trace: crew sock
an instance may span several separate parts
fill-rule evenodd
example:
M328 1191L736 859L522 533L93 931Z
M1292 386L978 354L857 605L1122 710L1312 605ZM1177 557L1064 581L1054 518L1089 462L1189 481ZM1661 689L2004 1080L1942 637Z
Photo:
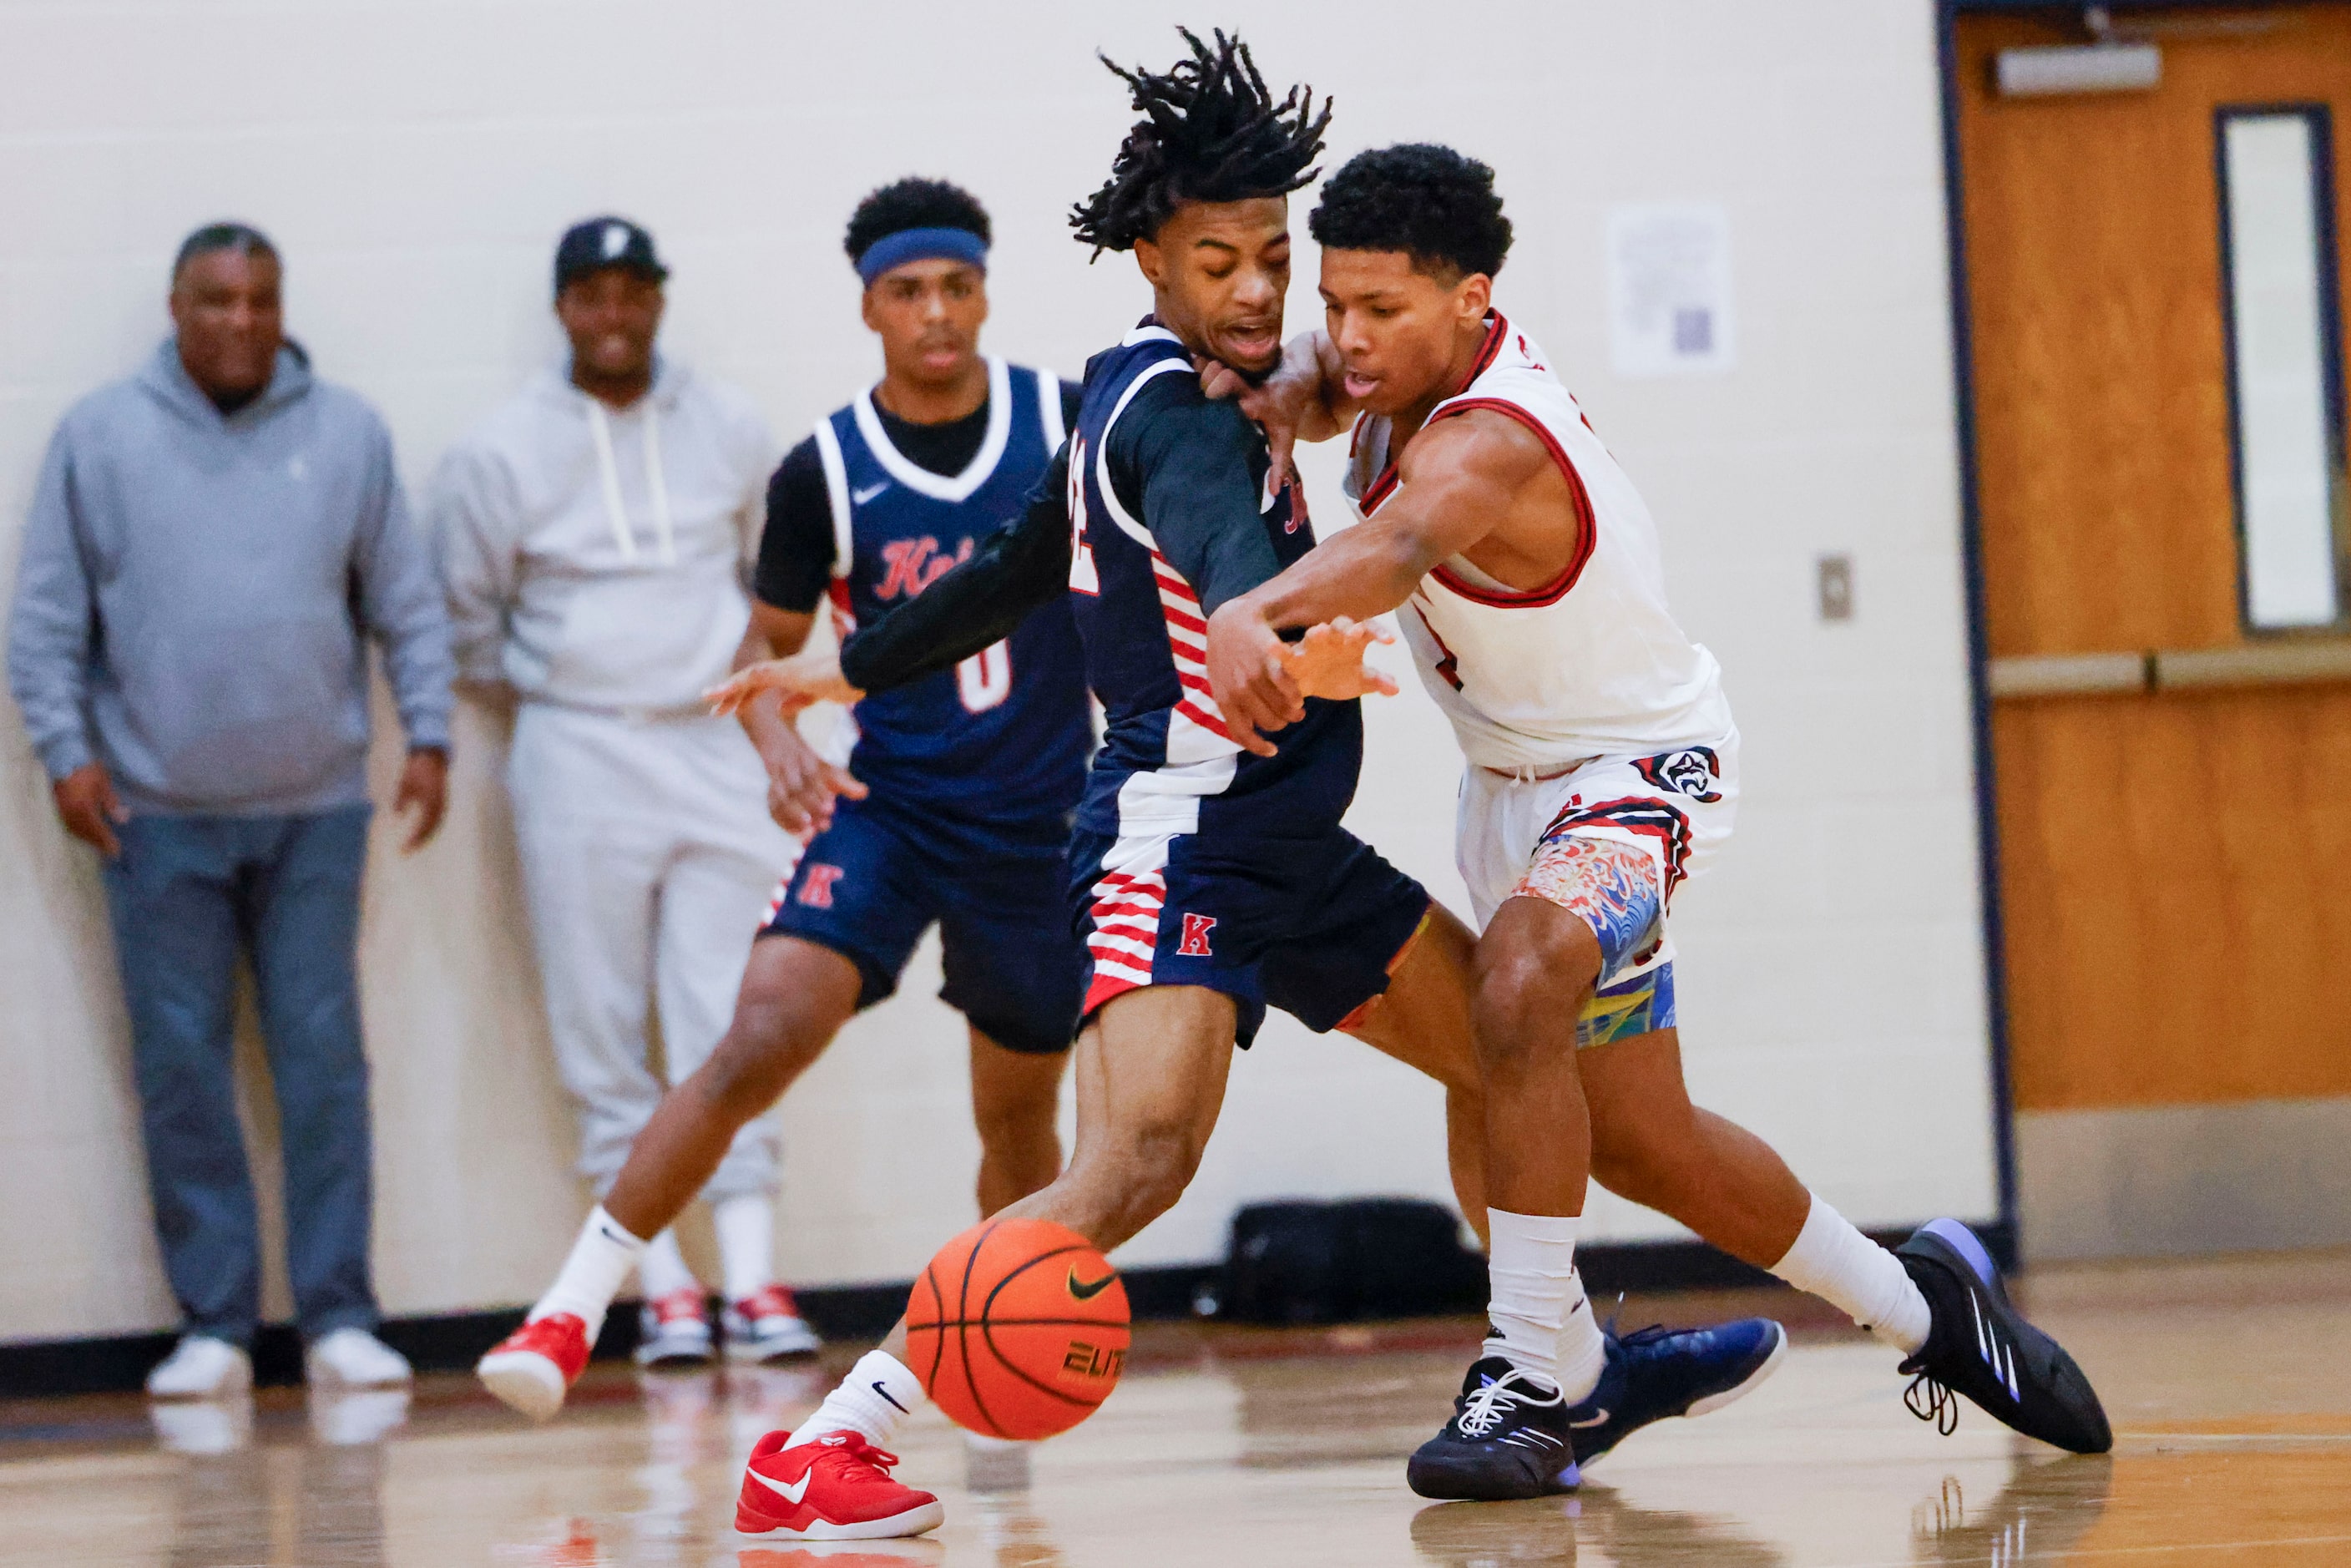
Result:
M772 1201L764 1194L744 1194L720 1200L712 1206L713 1223L719 1249L726 1297L730 1303L742 1301L774 1281L774 1210Z
M660 1300L683 1290L701 1291L700 1283L689 1268L675 1239L674 1229L665 1228L647 1243L638 1260L639 1275L646 1301Z
M1917 1353L1928 1337L1932 1316L1928 1302L1897 1258L1858 1230L1815 1194L1796 1242L1769 1271L1792 1285L1830 1301L1882 1342L1908 1354Z
M1485 1342L1485 1354L1504 1357L1517 1369L1560 1389L1570 1404L1579 1403L1596 1386L1605 1358L1605 1345L1573 1263L1580 1217L1532 1216L1489 1208L1490 1337Z
M597 1338L612 1299L645 1249L646 1242L628 1232L600 1206L589 1216L570 1253L552 1285L527 1316L533 1321L559 1312L569 1312L583 1320L591 1346Z
M786 1447L795 1447L833 1431L853 1431L885 1448L901 1423L928 1401L921 1384L913 1371L887 1353L877 1350L863 1355L845 1380L834 1388L812 1415L789 1436Z

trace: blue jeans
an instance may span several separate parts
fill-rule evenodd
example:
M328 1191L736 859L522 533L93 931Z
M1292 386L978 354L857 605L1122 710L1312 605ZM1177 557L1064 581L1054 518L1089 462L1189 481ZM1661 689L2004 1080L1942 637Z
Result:
M371 1283L371 1134L355 967L360 890L371 810L363 805L300 816L138 816L120 828L121 856L105 867L104 881L130 1019L152 1197L164 1265L187 1330L250 1345L260 1313L260 1242L250 1172L235 1107L233 1060L235 977L240 951L251 963L281 1128L290 1284L302 1333L312 1340L343 1327L373 1328L379 1315Z

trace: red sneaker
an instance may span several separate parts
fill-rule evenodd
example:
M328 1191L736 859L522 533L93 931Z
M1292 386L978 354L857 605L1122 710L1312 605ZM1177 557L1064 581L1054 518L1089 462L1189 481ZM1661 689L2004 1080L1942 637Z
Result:
M536 1421L545 1421L559 1411L569 1389L587 1364L590 1350L584 1322L573 1313L559 1312L527 1322L477 1362L476 1375L496 1397Z
M788 1432L770 1432L754 1448L738 1502L736 1527L740 1534L771 1539L838 1540L911 1537L941 1524L945 1513L935 1495L898 1484L887 1472L900 1461L857 1433L838 1430L788 1449Z

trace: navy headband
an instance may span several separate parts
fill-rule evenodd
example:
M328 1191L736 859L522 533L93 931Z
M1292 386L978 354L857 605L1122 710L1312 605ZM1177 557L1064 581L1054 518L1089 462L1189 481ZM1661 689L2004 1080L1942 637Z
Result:
M855 264L862 279L868 287L883 273L912 261L944 257L985 268L987 246L977 234L961 228L942 226L912 228L893 233L873 243Z

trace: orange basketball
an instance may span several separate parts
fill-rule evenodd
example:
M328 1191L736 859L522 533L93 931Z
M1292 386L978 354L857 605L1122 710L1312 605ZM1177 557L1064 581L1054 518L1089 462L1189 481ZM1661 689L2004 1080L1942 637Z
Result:
M1050 1221L1015 1218L986 1221L951 1240L936 1254L913 1289L908 1313L910 1360L931 1398L956 1423L981 1435L1019 1440L1040 1439L1068 1429L1090 1415L1115 1386L1130 1343L1130 1309L1122 1281L1099 1251L1081 1235Z

